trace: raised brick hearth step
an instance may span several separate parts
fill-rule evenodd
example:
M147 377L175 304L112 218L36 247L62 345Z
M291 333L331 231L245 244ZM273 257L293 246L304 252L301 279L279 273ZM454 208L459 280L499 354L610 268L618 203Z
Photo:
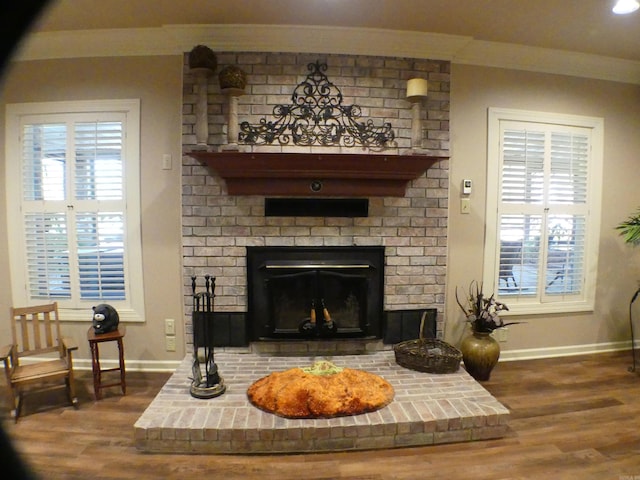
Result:
M186 358L135 424L135 442L138 449L149 452L194 453L261 453L359 450L437 444L503 437L508 427L509 411L461 368L457 373L441 375L416 372L397 365L392 351L386 350L360 355L312 356L280 356L224 352L216 353L216 362L228 389L222 396L208 400L195 399L189 395L191 363L190 355ZM320 359L327 359L339 366L365 370L381 376L391 383L396 391L394 401L386 407L375 412L354 416L326 419L303 420L282 418L255 408L247 401L246 390L254 381L273 372L299 366L307 366Z

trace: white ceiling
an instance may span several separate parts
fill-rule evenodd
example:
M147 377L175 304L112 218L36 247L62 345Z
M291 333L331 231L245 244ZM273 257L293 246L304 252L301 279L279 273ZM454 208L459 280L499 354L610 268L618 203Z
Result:
M547 48L606 56L640 62L640 10L627 16L614 15L610 10L615 0L153 0L53 0L34 26L34 31L48 31L154 27L191 24L242 24L331 26L384 29L459 35L481 40Z

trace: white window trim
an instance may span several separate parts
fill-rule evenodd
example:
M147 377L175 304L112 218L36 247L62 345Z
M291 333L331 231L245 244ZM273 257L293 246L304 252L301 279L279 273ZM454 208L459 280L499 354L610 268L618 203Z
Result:
M498 263L498 198L496 194L500 187L499 169L500 155L500 121L514 121L568 125L592 129L591 144L592 148L588 181L589 189L588 240L585 246L585 275L584 294L581 299L548 303L533 302L529 303L522 302L512 303L504 299L510 310L503 313L507 315L521 315L563 313L593 311L595 303L601 213L604 133L604 118L573 115L499 108L488 108L487 185L483 282L485 293L498 292L498 287L496 283Z
M19 306L31 303L28 297L24 266L26 264L24 242L15 240L23 235L20 207L21 185L20 162L10 161L20 157L21 117L29 115L66 114L100 112L120 112L126 115L126 133L127 137L125 154L127 218L127 245L129 260L128 268L130 298L127 307L117 309L121 322L145 322L140 220L141 216L140 199L140 99L118 99L116 100L103 100L33 103L7 104L6 109L5 164L7 213L12 299L14 305ZM84 308L80 309L60 308L63 320L78 321L92 320L92 312Z

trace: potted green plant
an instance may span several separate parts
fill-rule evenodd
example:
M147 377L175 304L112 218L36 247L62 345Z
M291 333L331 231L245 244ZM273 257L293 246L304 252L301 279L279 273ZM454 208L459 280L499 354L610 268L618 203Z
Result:
M636 213L630 216L624 221L619 224L616 229L620 231L620 235L623 236L625 243L636 245L640 244L640 207Z
M500 355L500 344L490 335L494 330L521 322L513 322L505 323L500 316L500 312L508 310L507 305L496 300L494 293L487 297L483 292L482 285L474 280L470 284L464 304L460 299L456 288L456 300L465 316L465 321L469 323L472 331L471 335L464 338L460 346L466 371L477 380L482 381L489 380L491 372L497 363Z
M640 245L640 207L635 213L619 224L616 228L624 239L625 243L633 245ZM639 287L632 296L629 307L629 318L631 337L631 342L633 365L630 369L630 371L636 371L635 339L632 315L632 305L636 300L640 294L640 285Z

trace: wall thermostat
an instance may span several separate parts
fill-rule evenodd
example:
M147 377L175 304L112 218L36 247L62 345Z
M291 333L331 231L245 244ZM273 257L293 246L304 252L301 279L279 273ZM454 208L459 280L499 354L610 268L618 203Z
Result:
M471 194L472 186L472 180L470 179L464 179L462 183L462 193L466 195L467 195Z

